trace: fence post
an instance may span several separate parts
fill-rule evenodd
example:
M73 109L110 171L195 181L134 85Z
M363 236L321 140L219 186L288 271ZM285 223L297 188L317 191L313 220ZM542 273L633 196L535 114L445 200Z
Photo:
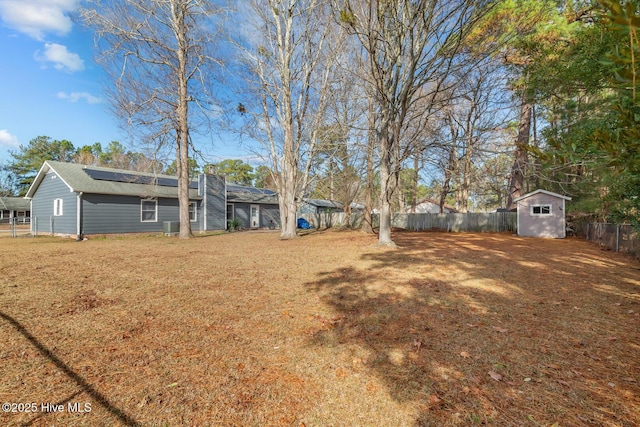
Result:
M50 216L50 232L51 236L54 236L54 220L53 216Z
M620 230L620 226L618 223L616 226L616 252L619 252L619 244Z

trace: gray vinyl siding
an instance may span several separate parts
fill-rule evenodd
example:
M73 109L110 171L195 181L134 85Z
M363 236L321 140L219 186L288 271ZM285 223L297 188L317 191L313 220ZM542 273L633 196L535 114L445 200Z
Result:
M83 234L141 233L148 232L163 232L164 221L179 221L179 205L177 199L167 198L158 198L156 222L141 222L141 198L134 196L124 196L85 194L83 198L82 210ZM198 222L191 222L193 231L199 230Z
M305 202L303 202L299 205L297 214L314 214L318 213L318 208L315 206Z
M224 230L227 228L226 223L226 184L224 176L211 175L207 174L202 176L199 183L200 187L204 189L202 204L202 215L206 215L206 230ZM205 218L202 218L202 229L204 229Z
M279 207L276 205L257 204L259 207L259 218L260 222L258 228L268 228L271 220L277 225L280 223L279 211ZM236 203L234 203L234 217L242 221L242 228L251 228L250 215L250 206L253 204L247 203Z
M234 209L234 218L239 220L241 228L250 228L250 205L242 203L233 203Z
M261 205L260 210L260 217L261 227L269 227L271 220L278 228L280 224L279 205Z
M75 235L77 232L77 217L76 213L77 203L77 194L70 189L57 174L51 172L45 176L32 200L32 232L38 234L62 234ZM63 199L63 216L54 216L54 199Z

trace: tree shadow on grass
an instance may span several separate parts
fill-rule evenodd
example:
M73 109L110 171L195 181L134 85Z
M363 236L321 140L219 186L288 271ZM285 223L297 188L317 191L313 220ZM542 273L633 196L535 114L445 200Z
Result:
M132 417L116 406L105 396L98 391L89 383L62 360L52 353L52 351L44 345L34 336L19 322L11 316L3 312L0 312L0 317L6 321L12 326L32 344L39 352L43 356L49 360L69 378L75 382L82 390L72 395L57 403L58 404L65 404L78 395L85 392L106 410L120 421L123 425L130 426L139 426L140 424ZM41 417L46 415L46 413L41 413L30 421L23 424L27 426L31 425Z
M308 286L339 313L336 320L318 329L311 338L311 345L356 344L368 353L365 366L386 385L389 395L398 402L415 405L420 409L415 425L553 425L635 425L639 422L640 368L636 355L640 345L637 329L628 324L628 308L616 310L620 305L636 303L640 275L627 269L608 287L583 279L594 272L581 272L575 260L598 266L603 276L617 268L615 261L592 254L564 254L553 248L553 243L491 235L455 238L428 233L401 233L394 236L398 249L369 251L361 257L367 268L343 267L325 272Z

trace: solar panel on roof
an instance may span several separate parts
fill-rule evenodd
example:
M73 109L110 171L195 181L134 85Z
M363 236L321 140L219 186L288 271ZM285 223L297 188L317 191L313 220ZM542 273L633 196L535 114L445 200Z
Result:
M83 171L93 179L98 180L125 183L152 185L166 187L178 187L178 178L159 177L140 175L133 173L120 172L85 168ZM198 187L197 182L191 181L188 188L197 189Z
M252 187L248 187L235 184L227 184L227 192L242 193L260 194L267 195L275 195L277 192L267 189L258 188Z

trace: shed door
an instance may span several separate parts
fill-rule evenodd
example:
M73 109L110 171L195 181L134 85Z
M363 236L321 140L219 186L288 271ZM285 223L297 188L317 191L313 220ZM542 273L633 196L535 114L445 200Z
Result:
M251 216L250 214L251 220L251 228L257 228L260 226L259 205L252 205L250 206L250 210Z

